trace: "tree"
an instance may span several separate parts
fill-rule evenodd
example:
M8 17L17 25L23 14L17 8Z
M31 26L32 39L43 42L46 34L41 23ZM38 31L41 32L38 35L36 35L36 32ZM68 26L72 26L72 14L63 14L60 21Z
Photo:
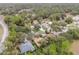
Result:
M73 39L79 39L79 29L77 28L75 29L69 30L68 33L71 34Z
M56 38L58 39L56 42L56 46L57 44L56 50L58 55L68 54L72 53L69 51L70 41L65 38L67 37L60 36Z
M69 17L64 21L68 24L71 24L73 21L74 20L70 17Z
M57 54L56 47L57 47L55 43L53 43L49 45L48 54L51 55L56 55Z
M53 20L58 21L59 21L62 14L63 13L53 13L55 14L51 14L49 17L49 20L50 18L53 22Z

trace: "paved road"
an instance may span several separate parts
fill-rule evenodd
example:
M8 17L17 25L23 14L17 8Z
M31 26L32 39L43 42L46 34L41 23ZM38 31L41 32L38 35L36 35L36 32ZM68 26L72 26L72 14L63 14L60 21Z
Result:
M0 25L1 25L3 29L3 33L0 43L3 43L8 35L8 28L4 21L4 20L3 16L0 16Z
M8 30L8 28L4 21L4 17L0 15L0 25L2 26L3 30L3 34L0 40L0 53L2 53L5 49L4 44L3 44L7 37L9 33Z

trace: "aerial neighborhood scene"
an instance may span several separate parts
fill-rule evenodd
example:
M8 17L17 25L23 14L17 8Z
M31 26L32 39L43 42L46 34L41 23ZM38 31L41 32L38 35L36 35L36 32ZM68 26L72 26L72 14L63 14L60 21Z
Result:
M3 3L1 4L0 2L0 55L79 55L79 5L78 3L74 4L76 3Z

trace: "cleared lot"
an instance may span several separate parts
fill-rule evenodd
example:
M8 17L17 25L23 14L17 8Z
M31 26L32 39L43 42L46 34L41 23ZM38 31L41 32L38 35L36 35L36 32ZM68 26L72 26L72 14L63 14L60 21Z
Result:
M72 44L71 45L70 50L74 53L72 54L79 55L79 40L74 40Z

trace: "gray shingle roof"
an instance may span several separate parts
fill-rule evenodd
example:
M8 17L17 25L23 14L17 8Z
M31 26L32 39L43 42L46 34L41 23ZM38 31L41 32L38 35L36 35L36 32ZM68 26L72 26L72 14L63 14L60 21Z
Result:
M28 51L32 51L35 50L35 49L31 43L32 42L28 41L24 43L21 43L20 47L19 45L19 48L22 54L23 53Z

